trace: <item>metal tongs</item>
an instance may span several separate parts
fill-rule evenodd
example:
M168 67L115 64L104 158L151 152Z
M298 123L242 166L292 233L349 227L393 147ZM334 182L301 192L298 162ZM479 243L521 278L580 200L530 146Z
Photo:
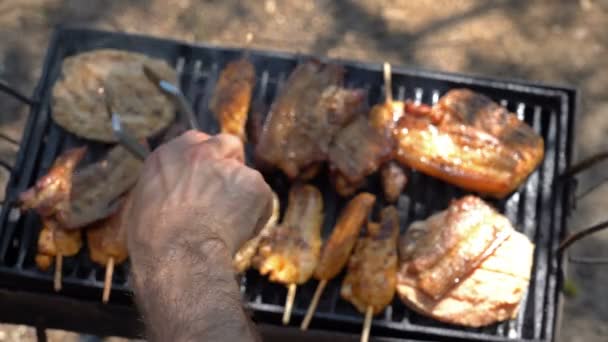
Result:
M182 116L180 119L183 122L187 123L190 129L196 130L200 131L200 127L196 119L196 117L188 100L178 86L164 79L154 70L146 65L143 65L143 71L148 80L154 84L162 93L172 99L176 105L177 105Z
M123 125L120 114L114 111L111 104L110 96L106 92L105 99L106 110L111 120L111 126L114 135L120 144L136 157L141 160L145 160L151 152L146 145L142 144L128 128Z

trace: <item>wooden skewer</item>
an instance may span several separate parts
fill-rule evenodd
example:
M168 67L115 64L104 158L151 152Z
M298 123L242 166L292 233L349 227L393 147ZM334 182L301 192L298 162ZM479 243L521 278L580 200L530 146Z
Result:
M373 316L373 308L372 306L368 306L365 313L365 317L363 329L361 336L361 342L368 342L370 333Z
M288 290L288 294L286 300L285 309L284 314L282 320L283 325L285 325L289 324L290 319L293 306L295 299L296 290L297 286L295 283L293 283L289 285Z
M327 284L328 280L322 278L319 282L305 317L301 324L300 329L303 331L307 330L313 316L316 310L317 305L320 298Z
M385 101L388 105L389 104L393 102L392 93L391 69L390 63L386 62L383 64L384 78L385 97Z
M103 292L102 297L102 301L103 303L107 303L109 301L112 283L113 272L114 270L115 261L113 257L109 257L106 267L106 271L105 275Z
M54 284L54 290L58 292L62 289L62 273L63 255L58 253L55 257L55 263Z

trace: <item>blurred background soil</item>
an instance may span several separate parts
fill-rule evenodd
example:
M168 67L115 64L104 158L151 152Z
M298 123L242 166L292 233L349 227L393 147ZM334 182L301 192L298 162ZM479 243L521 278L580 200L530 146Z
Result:
M243 46L248 32L253 35L253 47L264 49L309 53L323 56L362 60L377 63L385 61L398 65L571 85L578 87L582 95L576 127L576 160L608 148L608 76L608 0L491 1L473 0L332 0L298 1L263 0L249 1L223 0L119 0L97 1L65 0L0 0L0 77L24 92L30 94L41 72L42 61L52 29L58 25L75 25L169 37L192 42L206 42L230 46ZM608 341L608 277L605 266L580 266L570 265L568 276L576 289L576 295L566 299L560 341ZM608 186L600 187L581 201L569 222L570 230L576 230L608 218L608 212L601 201L608 196ZM28 112L12 98L0 94L0 132L19 141ZM586 256L608 256L608 230L583 241L572 252ZM0 341L35 341L33 329L20 326L0 325ZM580 190L593 186L608 175L608 168L604 164L580 177ZM0 142L0 160L10 164L14 161L17 148L9 143ZM78 341L77 335L54 330L48 338L52 341ZM4 187L7 175L3 168L0 172L0 189Z

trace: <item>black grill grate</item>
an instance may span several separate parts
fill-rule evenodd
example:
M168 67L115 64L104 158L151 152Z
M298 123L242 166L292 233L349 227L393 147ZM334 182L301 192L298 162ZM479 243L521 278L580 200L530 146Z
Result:
M431 104L450 88L467 87L491 97L514 112L544 136L546 149L544 162L519 191L505 200L492 202L523 232L536 244L533 275L519 315L515 320L479 329L468 329L443 324L416 314L405 307L398 299L373 321L372 336L496 341L511 340L553 340L561 272L555 249L563 233L569 185L556 182L557 176L569 165L573 140L573 124L577 93L571 89L399 68L393 68L393 92L396 99L412 99ZM33 105L15 167L8 186L6 198L10 201L47 171L58 153L67 148L85 144L83 140L65 132L50 120L50 90L59 73L62 59L67 56L98 48L114 48L140 52L166 60L179 71L181 87L193 104L202 127L209 133L217 133L218 126L208 109L208 103L219 72L226 63L241 56L243 50L208 46L194 46L172 41L139 36L80 29L63 29L57 31L49 49L41 79L34 95L39 102ZM34 213L28 213L13 220L10 208L4 207L0 219L0 286L50 294L52 287L52 273L38 271L33 263L40 222ZM434 212L445 208L451 199L464 195L463 191L421 174L413 172L407 189L398 202L403 230L413 220L424 219ZM258 79L254 98L269 107L277 91L296 64L307 57L273 52L250 51L250 58L256 68ZM87 301L98 301L103 283L103 269L91 263L86 246L77 256L64 259L64 288L60 295ZM286 293L285 287L268 282L251 270L242 280L243 297L258 322L279 324ZM312 328L359 333L363 318L351 305L339 298L340 277L329 284L319 304ZM381 66L339 60L347 69L346 86L368 88L370 104L381 101L383 92ZM326 205L324 232L328 236L339 210L346 202L334 195L326 179L318 179L317 183L324 193ZM121 306L132 305L126 278L128 265L120 265L115 272L112 301ZM313 294L316 282L312 281L298 288L292 322L299 323ZM278 175L267 179L285 201L287 184L284 178ZM101 155L108 145L88 143L95 155ZM378 180L371 177L369 184L371 192L378 189Z

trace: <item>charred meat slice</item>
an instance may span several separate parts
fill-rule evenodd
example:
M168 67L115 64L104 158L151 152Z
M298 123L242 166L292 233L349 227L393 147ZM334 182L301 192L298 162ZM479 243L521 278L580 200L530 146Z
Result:
M366 221L369 214L375 202L375 196L369 193L361 193L348 202L346 206L342 211L334 228L329 238L326 242L322 250L320 259L314 273L315 278L321 280L328 280L333 278L340 272L347 262L359 235L361 228Z
M320 192L314 187L310 185L296 186L290 191L287 210L282 223L267 236L262 237L257 255L254 261L256 268L264 275L269 274L271 281L287 284L301 284L305 282L311 277L319 259L321 246L320 230L323 222L323 202Z
M344 179L335 179L336 188L341 195L349 195L349 191L343 191L343 189L356 189L358 185L364 182L365 177L376 171L381 164L391 158L393 150L392 142L387 139L372 126L368 118L364 116L359 116L339 132L332 144L329 152L330 168L332 172L336 177L340 176ZM346 185L342 186L342 182L351 186Z
M259 142L256 148L257 163L279 168L292 179L297 177L304 168L316 162L326 161L329 151L329 146L335 134L357 114L362 111L364 92L359 90L348 90L341 87L343 75L343 68L335 65L328 65L324 66L317 62L312 61L298 65L287 81L271 108L265 122Z
M508 220L475 196L467 196L459 200L453 202L447 210L434 215L425 221L413 223L402 238L400 244L400 254L401 264L397 286L400 297L409 306L417 311L445 322L477 327L514 317L517 312L522 295L527 287L532 263L533 246L525 236L515 231Z
M395 293L397 266L397 241L399 233L399 217L395 207L390 206L383 209L381 213L381 223L368 223L367 235L358 240L354 251L349 261L347 273L342 283L341 292L341 297L352 303L360 312L365 313L367 308L371 306L375 315L381 312L392 300Z
M242 141L246 141L245 125L246 125L253 89L255 85L255 69L252 63L243 58L228 64L221 72L212 98L210 102L210 110L214 113L220 124L221 132L231 134L239 137Z
M429 111L423 104L419 110L412 106L405 106L408 113L399 120L395 133L398 144L397 160L402 163L420 171L466 189L488 194L500 199L514 191L539 164L543 158L544 146L542 138L530 127L504 108L484 96L465 89L457 89L449 92Z

